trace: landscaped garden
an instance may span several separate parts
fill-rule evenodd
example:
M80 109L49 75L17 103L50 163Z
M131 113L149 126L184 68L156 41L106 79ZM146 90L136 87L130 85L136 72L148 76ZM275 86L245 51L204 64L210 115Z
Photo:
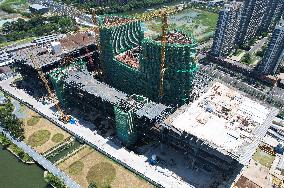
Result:
M39 122L40 118L39 116L33 116L27 120L27 125L29 126L33 126L37 124Z
M143 188L154 187L147 182L113 161L96 151L92 147L86 146L80 150L70 157L64 160L57 165L62 170L83 187L139 187Z
M90 168L86 177L89 184L92 183L97 183L95 184L99 187L106 187L110 185L114 180L116 176L116 170L114 166L111 163L107 162L101 162L97 164L96 164Z
M50 131L46 130L39 130L37 131L31 135L28 139L28 144L33 147L35 147L40 146L44 144L50 139L50 135L51 135Z
M40 153L44 153L55 147L60 144L65 140L71 137L72 136L54 124L33 111L31 109L27 108L25 111L27 117L23 119L24 123L25 142L32 147L38 152Z

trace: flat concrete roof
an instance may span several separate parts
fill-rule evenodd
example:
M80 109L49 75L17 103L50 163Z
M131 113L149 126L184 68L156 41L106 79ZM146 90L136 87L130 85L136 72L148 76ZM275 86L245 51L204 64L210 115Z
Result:
M125 100L129 99L127 94L112 87L105 83L99 81L93 78L93 76L85 70L81 71L73 70L69 70L66 78L65 81L67 84L72 85L79 87L79 89L85 91L90 94L100 98L104 101L106 101L112 104L118 104L121 100ZM164 115L165 111L170 108L169 107L162 104L158 104L154 102L151 101L145 104L135 112L137 116L142 117L147 117L148 119L153 120L160 117Z
M33 4L29 6L31 7L31 8L39 10L48 8L48 7L38 4Z
M243 95L239 92L220 83L216 82L212 86L208 91L192 104L187 106L183 106L180 111L179 109L165 120L165 123L189 134L193 135L202 140L223 153L230 154L236 159L243 160L241 163L247 163L257 147L258 144L265 135L272 122L273 117L277 114L277 109L269 108Z

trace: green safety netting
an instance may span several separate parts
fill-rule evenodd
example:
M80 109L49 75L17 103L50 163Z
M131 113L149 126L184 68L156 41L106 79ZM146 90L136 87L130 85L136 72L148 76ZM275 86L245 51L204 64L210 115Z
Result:
M49 77L53 86L54 89L57 97L61 105L61 106L65 107L65 106L67 102L66 100L64 79L65 79L68 73L68 70L73 69L79 70L85 68L86 68L86 66L87 62L81 60L79 61L73 62L72 64L66 67L62 67L58 68L50 73L49 72Z
M122 141L124 145L128 146L132 145L136 142L138 134L137 131L137 129L134 122L133 113L130 111L126 112L122 110L119 106L114 106L115 119L116 123L116 130L118 138Z

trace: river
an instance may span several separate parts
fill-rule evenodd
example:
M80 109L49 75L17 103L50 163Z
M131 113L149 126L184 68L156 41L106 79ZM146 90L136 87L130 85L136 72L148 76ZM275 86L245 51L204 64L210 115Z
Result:
M0 187L3 188L45 188L49 187L47 184L44 180L43 176L44 170L39 166L35 164L29 165L25 164L21 162L12 154L8 151L4 150L2 146L0 146Z

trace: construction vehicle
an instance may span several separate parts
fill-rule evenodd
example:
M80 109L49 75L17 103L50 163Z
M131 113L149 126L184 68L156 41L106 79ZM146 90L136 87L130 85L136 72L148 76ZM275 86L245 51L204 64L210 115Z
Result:
M40 78L43 82L46 89L48 93L49 99L54 103L56 108L59 113L59 120L65 123L68 123L71 119L72 118L71 115L65 115L59 103L55 98L55 94L52 91L49 85L48 81L45 77L44 72L43 74L42 70L39 65L34 59L32 55L31 54L30 58L33 65L34 65L37 72Z

